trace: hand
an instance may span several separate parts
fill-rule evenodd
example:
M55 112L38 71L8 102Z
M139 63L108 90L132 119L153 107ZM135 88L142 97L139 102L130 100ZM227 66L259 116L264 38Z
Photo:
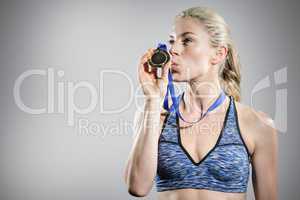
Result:
M166 63L162 70L162 77L159 79L156 78L156 67L152 68L151 72L148 72L148 65L147 61L150 59L154 52L155 48L149 48L146 53L141 57L138 69L138 74L139 82L147 99L154 99L161 101L165 94L167 89L168 79L168 72L171 65L171 58L168 63Z

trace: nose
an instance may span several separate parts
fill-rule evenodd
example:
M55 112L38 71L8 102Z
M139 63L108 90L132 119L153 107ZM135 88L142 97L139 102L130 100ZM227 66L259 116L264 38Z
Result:
M177 55L178 56L179 55L179 51L175 48L175 45L172 45L170 49L169 48L169 52L172 56Z

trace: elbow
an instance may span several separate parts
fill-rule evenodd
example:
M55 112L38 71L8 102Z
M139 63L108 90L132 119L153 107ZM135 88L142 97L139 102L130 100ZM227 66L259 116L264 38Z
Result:
M147 196L150 191L152 187L153 182L152 180L154 179L148 179L144 178L145 176L140 174L135 171L130 171L128 165L127 167L124 174L124 179L126 186L127 184L128 193L133 196L136 197L143 197Z
M129 187L128 189L128 193L133 196L136 197L143 197L147 196L148 192L147 190L137 187L136 188L132 187Z
M144 180L132 180L131 178L131 180L127 182L128 189L128 193L133 196L138 197L143 197L147 196L151 189L151 185L149 185L144 182Z

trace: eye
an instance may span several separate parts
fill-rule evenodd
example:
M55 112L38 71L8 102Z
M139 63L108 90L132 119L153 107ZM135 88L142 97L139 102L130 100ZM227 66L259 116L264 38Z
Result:
M171 39L167 42L172 45L173 43L174 45L174 41L175 40Z
M187 43L194 41L190 38L185 38L183 41L183 43L186 47Z

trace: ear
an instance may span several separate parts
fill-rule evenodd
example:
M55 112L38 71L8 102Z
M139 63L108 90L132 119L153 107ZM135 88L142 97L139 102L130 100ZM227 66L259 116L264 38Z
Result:
M213 51L213 55L211 59L211 64L214 65L215 65L221 62L225 59L226 59L227 51L228 53L228 48L224 46L221 46L217 48Z

